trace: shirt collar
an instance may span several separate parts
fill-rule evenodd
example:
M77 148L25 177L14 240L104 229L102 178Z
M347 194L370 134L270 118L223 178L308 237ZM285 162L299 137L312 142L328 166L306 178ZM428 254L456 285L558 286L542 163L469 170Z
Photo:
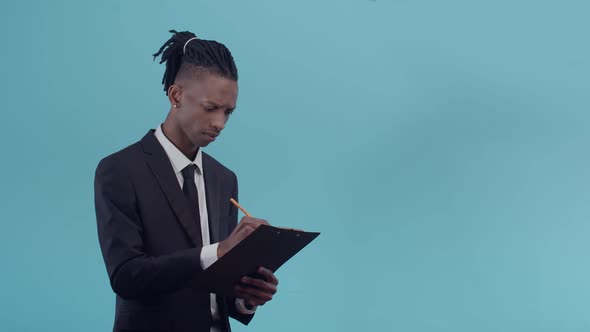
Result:
M199 148L194 160L190 160L164 135L161 124L155 131L155 136L164 149L171 163L174 170L175 174L180 173L184 168L190 164L194 164L197 165L198 170L202 175L202 155L201 148Z

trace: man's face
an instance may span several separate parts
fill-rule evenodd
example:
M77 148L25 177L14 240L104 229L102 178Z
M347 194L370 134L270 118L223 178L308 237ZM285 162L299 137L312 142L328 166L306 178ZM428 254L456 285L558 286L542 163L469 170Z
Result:
M179 84L182 89L179 106L178 108L174 110L178 126L187 142L194 147L204 147L215 140L224 128L226 123L236 106L238 90L237 82L211 73L203 73L199 79L187 80Z

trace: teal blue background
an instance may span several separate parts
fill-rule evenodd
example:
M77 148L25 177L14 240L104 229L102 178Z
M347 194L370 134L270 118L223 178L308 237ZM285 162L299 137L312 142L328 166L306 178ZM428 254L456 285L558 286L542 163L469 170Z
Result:
M350 0L328 1L3 1L0 7L2 126L1 134L0 331L108 331L112 326L114 299L98 247L93 200L93 174L99 159L132 143L163 121L169 106L160 84L163 68L150 57L169 36L167 29L192 30L202 38L222 41L232 50L240 72L238 108L221 138L206 150L239 174L241 201L252 213L276 224L323 232L319 238L277 273L281 283L275 300L263 307L248 329L234 324L235 331L350 331L459 332L590 331L590 159L588 151L590 120L589 2L585 1Z

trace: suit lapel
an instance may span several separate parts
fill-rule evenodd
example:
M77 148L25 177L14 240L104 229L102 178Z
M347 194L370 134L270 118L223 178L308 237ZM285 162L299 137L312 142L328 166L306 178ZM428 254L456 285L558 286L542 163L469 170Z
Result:
M219 213L220 209L220 185L219 178L216 174L216 170L210 158L207 154L203 153L202 155L203 161L203 167L205 186L209 226L211 243L216 243L220 241L220 234L221 222Z
M163 148L157 140L152 129L143 138L141 142L145 155L145 160L164 193L178 220L192 242L196 246L202 246L202 240L199 235L200 234L197 223L193 219L192 215L187 202L181 189L171 164ZM209 196L207 193L207 200L209 200Z

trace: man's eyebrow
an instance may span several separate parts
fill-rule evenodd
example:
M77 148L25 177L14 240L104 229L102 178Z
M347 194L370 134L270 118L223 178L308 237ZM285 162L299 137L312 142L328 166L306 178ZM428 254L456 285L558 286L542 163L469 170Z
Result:
M214 106L219 107L219 104L211 100L206 99L205 101L204 99L204 103L213 105Z
M204 103L209 104L212 106L216 107L214 108L219 108L224 106L214 101L210 100L205 100ZM227 110L232 111L233 111L237 108L235 106L233 107L227 107Z

